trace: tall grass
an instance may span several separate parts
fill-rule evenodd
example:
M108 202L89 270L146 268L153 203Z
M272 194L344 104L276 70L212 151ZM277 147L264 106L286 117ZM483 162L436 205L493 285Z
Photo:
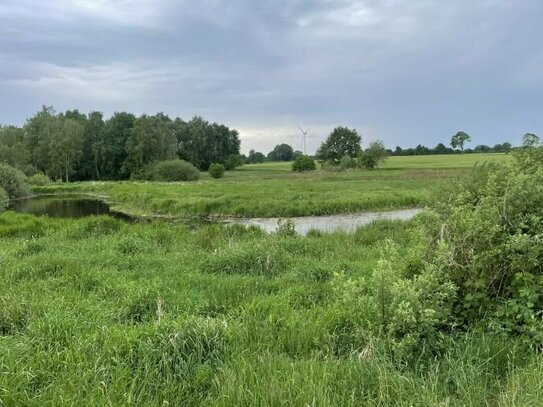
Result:
M513 340L470 333L449 338L440 353L422 351L414 361L400 361L384 346L353 327L353 321L359 317L337 300L336 276L363 278L371 273L378 261L385 237L395 242L401 255L407 255L417 240L415 222L378 222L352 234L311 234L306 237L265 234L257 229L211 225L194 229L162 223L130 224L104 217L70 220L38 218L7 212L0 216L0 406L162 406L166 405L217 406L523 406L541 406L543 373L541 357Z

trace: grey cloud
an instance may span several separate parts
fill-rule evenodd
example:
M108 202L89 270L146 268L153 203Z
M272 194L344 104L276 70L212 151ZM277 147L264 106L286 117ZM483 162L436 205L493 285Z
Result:
M315 129L310 145L313 150L335 125L341 124L359 128L366 140L382 138L388 146L445 143L453 132L462 129L471 133L475 143L518 142L523 132L543 133L543 121L540 112L543 105L543 47L539 38L543 38L543 4L538 0L523 0L516 2L493 0L441 2L426 0L338 1L282 0L255 1L245 0L207 0L199 2L160 0L151 1L57 0L41 2L6 0L0 8L0 94L0 122L20 124L43 104L52 104L58 109L103 110L106 114L125 109L136 113L161 111L187 118L196 113L241 129L243 150L254 148L269 151L277 142L296 142L298 123Z

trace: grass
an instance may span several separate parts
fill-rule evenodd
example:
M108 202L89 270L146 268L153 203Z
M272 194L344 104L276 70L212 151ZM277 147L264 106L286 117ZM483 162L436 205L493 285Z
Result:
M356 279L369 275L380 257L384 239L392 239L406 255L416 240L416 222L379 222L350 234L295 236L267 235L256 229L210 225L195 229L156 222L149 224L128 224L106 217L71 220L39 218L8 212L0 215L0 372L0 406L162 406L166 405L217 406L362 406L539 406L543 400L543 358L512 341L471 333L451 339L440 356L425 355L407 365L398 361L376 342L370 353L360 356L366 340L352 329L356 317L340 300L341 294L336 289L338 275Z
M349 296L352 285L368 283L390 244L394 244L399 258L412 269L417 267L416 259L427 249L419 229L421 220L376 222L353 233L310 233L305 237L285 233L265 234L260 229L206 224L196 228L157 221L130 224L108 217L59 219L4 212L0 218L0 406L389 406L543 406L543 356L515 339L473 331L443 337L439 349L420 347L413 358L402 358L370 327L373 316L359 307L357 296ZM124 207L144 213L270 215L322 213L419 205L437 188L462 174L475 163L467 156L443 156L437 164L434 157L399 157L390 159L381 171L363 172L292 174L287 164L252 165L227 174L224 180L181 184L125 183L54 184L41 190L53 192L85 192L106 195ZM503 155L480 155L476 158L507 160ZM300 194L302 204L291 197Z
M289 163L270 163L247 165L235 171L227 172L223 179L214 180L206 174L202 181L191 183L102 182L90 182L67 184L54 184L35 189L39 193L88 193L106 197L118 210L139 215L208 216L286 217L360 212L364 211L385 210L423 206L439 187L462 175L477 163L492 161L506 162L511 157L501 154L472 154L461 155L389 157L382 169L374 171L329 172L321 170L301 174L291 172Z

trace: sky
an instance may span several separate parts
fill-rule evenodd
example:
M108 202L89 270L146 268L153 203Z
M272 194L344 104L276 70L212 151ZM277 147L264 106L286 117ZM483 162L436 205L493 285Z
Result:
M283 141L298 149L302 148L300 127L308 131L307 152L311 154L338 124L359 130L365 146L372 140L383 140L387 147L448 144L453 133L462 130L472 135L471 146L509 141L516 145L527 132L543 135L543 0L241 0L0 0L0 123L21 125L44 105L53 105L57 111L76 108L83 112L102 111L107 117L116 111L128 111L136 114L161 112L187 120L196 114L239 130L243 153L251 149L267 152Z

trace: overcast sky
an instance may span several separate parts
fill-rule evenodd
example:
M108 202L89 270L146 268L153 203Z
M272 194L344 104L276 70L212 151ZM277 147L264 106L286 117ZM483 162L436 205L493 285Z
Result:
M115 111L129 111L137 114L161 112L187 119L197 114L240 130L244 153L253 148L267 152L277 143L286 142L301 149L299 125L310 130L307 152L312 152L337 124L357 128L366 142L382 138L387 147L446 144L459 129L468 132L473 138L472 146L509 141L517 145L526 131L543 135L543 0L231 0L0 0L0 123L20 125L44 104L53 105L58 111L74 108L84 112L99 110L109 116Z

